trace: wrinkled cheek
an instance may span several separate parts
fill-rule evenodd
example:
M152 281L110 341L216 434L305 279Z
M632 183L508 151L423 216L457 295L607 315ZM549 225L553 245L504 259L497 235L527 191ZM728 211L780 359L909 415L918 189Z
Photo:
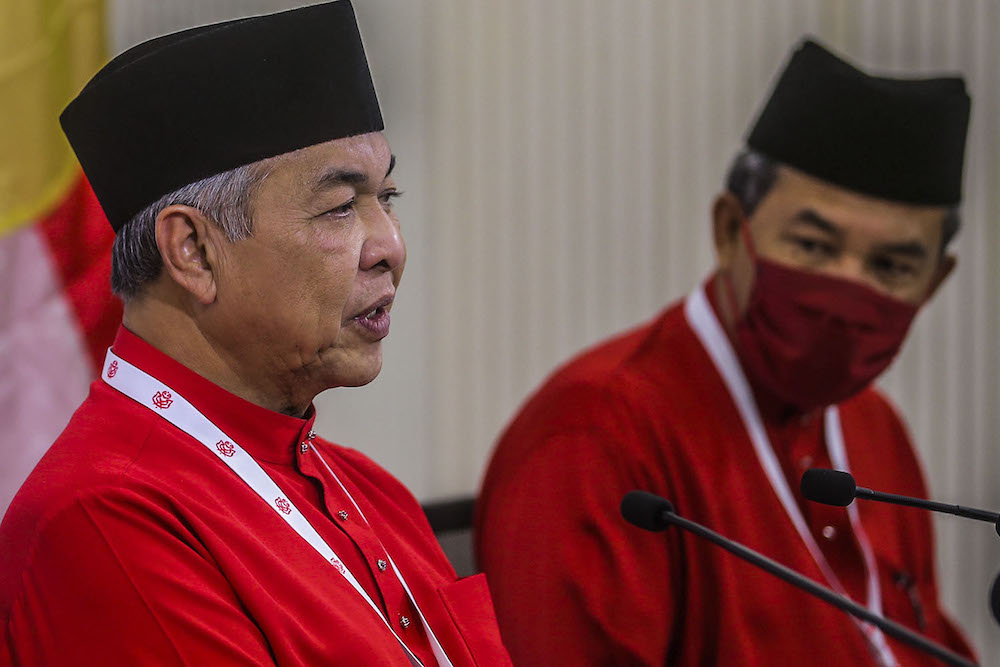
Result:
M259 313L259 321L255 326L261 330L261 337L267 337L274 348L290 350L292 354L306 364L311 363L331 339L335 339L339 330L330 331L330 319L325 320L314 304L309 304L290 295L271 304L264 311Z
M335 350L342 347L342 340L345 335L345 328L340 326L334 326L330 330L323 332L323 337L321 343L321 350Z

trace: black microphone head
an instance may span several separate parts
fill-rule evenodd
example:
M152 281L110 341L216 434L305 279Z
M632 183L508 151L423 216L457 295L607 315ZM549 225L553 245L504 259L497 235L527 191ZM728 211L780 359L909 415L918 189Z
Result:
M663 531L669 524L663 519L663 512L674 512L673 505L667 500L650 492L639 490L634 490L627 493L621 502L620 509L622 516L632 524L649 531Z
M854 479L849 473L830 469L808 469L801 478L801 490L804 497L808 500L834 506L849 506L855 498L857 486Z

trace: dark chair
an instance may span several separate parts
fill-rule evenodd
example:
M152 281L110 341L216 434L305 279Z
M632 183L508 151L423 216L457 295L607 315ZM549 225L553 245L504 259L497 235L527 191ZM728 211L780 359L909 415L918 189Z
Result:
M443 550L459 576L468 576L477 573L472 546L472 529L475 501L475 496L457 498L423 503L423 509L434 532Z

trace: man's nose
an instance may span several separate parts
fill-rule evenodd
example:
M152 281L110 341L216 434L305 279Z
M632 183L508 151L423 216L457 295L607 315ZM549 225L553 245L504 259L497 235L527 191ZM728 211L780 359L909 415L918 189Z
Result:
M380 267L388 271L396 271L405 260L405 245L397 221L380 205L373 208L365 218L367 237L362 248L360 266L361 270L372 270Z

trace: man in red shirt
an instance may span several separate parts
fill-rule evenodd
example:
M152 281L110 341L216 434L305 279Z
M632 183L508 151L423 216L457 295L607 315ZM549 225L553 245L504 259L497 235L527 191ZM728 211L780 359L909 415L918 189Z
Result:
M962 654L970 649L938 605L930 520L922 511L870 503L844 509L810 504L799 493L799 478L808 467L848 469L868 487L925 497L926 487L905 429L888 402L868 384L892 361L919 306L930 298L955 264L945 248L956 230L969 102L960 78L912 80L872 77L808 40L793 53L711 212L719 266L701 286L650 323L594 347L560 369L531 397L501 438L485 477L478 505L476 545L480 564L490 578L502 634L517 665L910 665L938 663L698 538L672 529L657 535L629 526L619 515L619 502L630 489L644 489L672 500L679 513L749 546Z
M199 28L142 43L107 64L68 107L60 120L117 235L113 258L113 287L125 302L124 323L89 396L23 486L0 525L0 665L508 665L482 575L458 581L411 493L364 455L315 436L312 399L328 387L365 385L381 370L381 341L389 332L389 313L406 257L393 205L393 163L351 5L343 1Z

